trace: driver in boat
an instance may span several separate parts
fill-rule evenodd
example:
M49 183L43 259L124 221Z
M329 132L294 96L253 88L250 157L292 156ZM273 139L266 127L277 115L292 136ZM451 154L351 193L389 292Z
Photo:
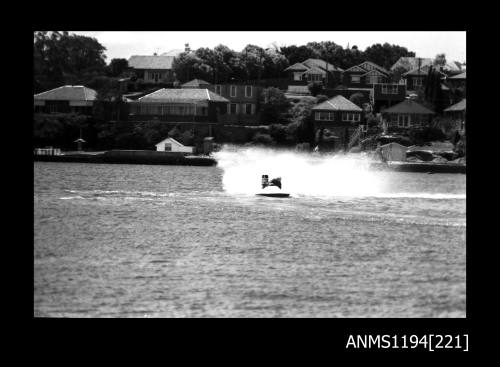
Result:
M262 187L263 189L268 186L276 186L280 188L281 190L281 177L273 178L270 182L268 175L262 175Z

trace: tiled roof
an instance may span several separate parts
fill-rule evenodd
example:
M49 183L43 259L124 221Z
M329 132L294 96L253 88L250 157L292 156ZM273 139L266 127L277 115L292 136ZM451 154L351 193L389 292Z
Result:
M317 67L313 66L304 72L303 74L326 74L326 71L323 70Z
M319 59L315 59L311 58L301 63L309 67L311 67L315 66L322 69L326 71L328 68L328 71L342 71L344 70L338 67L337 67L332 64L326 62L326 61Z
M34 95L34 100L53 100L86 101L93 101L96 99L97 93L95 90L82 86L76 86L66 85L47 91Z
M345 111L351 111L362 112L361 108L352 102L341 95L338 95L312 108L312 110L324 110Z
M418 58L416 57L400 57L396 63L389 69L392 71L399 67L404 67L407 71L413 69L418 68ZM433 60L430 58L420 58L421 62L421 67L432 63Z
M176 103L174 102L185 103L191 103L203 101L224 102L230 102L225 98L224 98L219 95L212 92L207 89L177 89L179 88L171 89L163 88L142 97L137 100L139 102L169 102Z
M286 68L285 71L304 71L310 68L306 66L301 63L296 63Z
M444 112L448 112L465 111L466 109L466 97L459 102L445 109Z
M466 78L466 72L463 72L463 73L450 77L447 79L463 80L467 79Z
M357 66L360 66L366 63L371 65L376 69L383 73L388 74L389 74L389 71L382 67L378 65L377 64L370 61L366 61L362 63Z
M384 113L390 113L411 114L434 114L433 111L414 101L409 99L407 99L385 110Z
M181 85L181 87L198 87L202 85L210 85L210 83L200 79L194 79Z
M175 57L173 56L164 56L146 55L148 56L132 55L128 61L129 66L136 69L172 69L172 64Z
M404 76L414 76L427 75L429 71L429 70L432 65L429 64L422 66L419 70L417 66L417 68L403 74L401 75ZM435 68L432 68L436 71L444 76L445 74Z

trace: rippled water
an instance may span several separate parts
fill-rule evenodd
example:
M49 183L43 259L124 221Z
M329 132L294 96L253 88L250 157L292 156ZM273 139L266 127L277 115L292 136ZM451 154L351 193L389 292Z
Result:
M465 175L382 172L372 174L374 179L384 183L378 192L367 191L367 195L309 195L300 189L288 199L257 197L250 193L231 191L230 166L206 167L48 163L34 162L34 316L130 317L465 317L465 231L466 227Z

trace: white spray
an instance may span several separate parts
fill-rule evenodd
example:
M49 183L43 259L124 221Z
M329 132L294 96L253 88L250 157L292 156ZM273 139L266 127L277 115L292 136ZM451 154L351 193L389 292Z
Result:
M218 162L218 166L224 170L223 185L225 191L231 194L253 194L260 189L260 183L262 174L268 174L269 178L282 177L282 190L296 196L366 196L377 195L383 191L384 178L380 173L369 169L371 158L360 154L342 155L322 155L265 148L238 148L230 146L225 147L214 155Z

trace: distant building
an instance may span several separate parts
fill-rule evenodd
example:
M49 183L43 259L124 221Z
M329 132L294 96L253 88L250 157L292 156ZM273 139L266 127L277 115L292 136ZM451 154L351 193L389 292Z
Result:
M404 83L405 83L407 91L410 93L420 88L425 88L427 81L429 70L432 65L425 65L425 66L418 68L413 69L401 75ZM444 81L446 78L446 74L434 68L441 76L441 79Z
M143 80L144 83L158 84L163 83L173 83L175 79L172 66L175 56L164 56L154 54L156 55L134 55L129 58L128 63L129 67L134 71L138 78Z
M263 88L259 86L249 84L233 83L220 84L210 85L208 88L213 92L221 96L229 101L226 114L220 116L220 120L218 121L228 124L236 124L255 125L259 123L260 117L260 106L259 99L262 93Z
M382 115L387 123L389 127L407 128L428 125L431 121L432 118L435 113L431 110L411 99L407 99L383 111Z
M343 69L335 66L323 60L310 58L302 62L290 66L283 71L288 72L289 85L306 85L311 82L315 82L327 86L337 84L340 80Z
M34 95L34 111L44 113L77 113L87 115L92 115L93 107L98 93L94 90L83 86L76 86L66 85L51 90L40 93Z
M345 70L343 74L342 81L342 85L349 87L371 88L374 84L389 83L391 82L390 72L378 65L372 62L367 61L360 64Z
M207 89L171 89L163 88L141 97L134 101L130 101L130 111L129 120L136 121L156 121L179 122L218 122L220 117L227 113L228 100L214 93Z
M194 147L188 146L186 146L182 144L176 140L170 137L168 137L155 145L157 151L173 152L192 153L194 152Z
M312 108L314 127L316 131L318 130L327 129L335 135L343 146L347 145L349 138L358 127L363 120L363 110L358 106L341 95L338 95L326 101L325 101Z
M466 97L459 102L447 108L443 111L444 115L458 121L460 121L460 128L462 131L465 127L466 113Z
M210 83L200 79L194 79L190 81L185 83L180 86L182 88L190 88L201 89L208 88L212 85Z

